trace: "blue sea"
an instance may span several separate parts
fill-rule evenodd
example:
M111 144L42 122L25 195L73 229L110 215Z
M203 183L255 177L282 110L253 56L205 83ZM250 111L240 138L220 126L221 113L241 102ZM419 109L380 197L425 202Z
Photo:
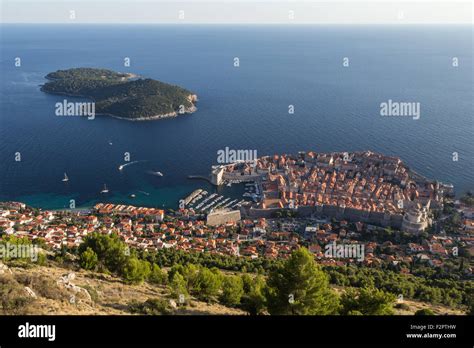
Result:
M179 199L199 187L214 190L206 182L187 179L187 175L206 175L217 160L217 151L224 148L257 150L259 156L310 150L321 152L370 150L400 157L414 170L430 178L454 184L458 195L474 188L473 95L473 26L300 26L164 25L1 25L0 132L0 200L16 200L47 209L68 207L70 198L76 200L77 206L87 207L98 201L122 202L148 206L175 207ZM198 112L170 119L147 122L130 122L107 117L85 118L56 116L54 105L65 98L41 93L40 88L49 72L74 67L97 67L132 73L185 87L199 95ZM389 100L421 103L421 114L418 120L408 117L384 117L380 115L380 104ZM142 161L119 172L118 166L124 163L124 152L130 152L131 160ZM240 196L242 189L237 187L219 189L223 194ZM99 194L105 182L110 190L108 195ZM163 177L148 175L149 170L162 171ZM61 181L65 171L70 178L68 184ZM349 67L343 67L343 57L349 58ZM21 58L21 67L14 66L16 57ZM125 57L130 58L130 67L123 66ZM234 67L234 57L239 57L240 67ZM294 105L294 114L287 113L289 104ZM458 58L458 67L452 67L453 57ZM15 153L20 153L22 161L15 161ZM453 161L453 151L458 153L458 161Z

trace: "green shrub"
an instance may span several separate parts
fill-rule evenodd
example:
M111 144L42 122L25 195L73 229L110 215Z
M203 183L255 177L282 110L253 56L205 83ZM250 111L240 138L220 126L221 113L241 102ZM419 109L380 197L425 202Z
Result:
M425 308L423 309L418 310L413 314L416 315L435 315L435 314L431 309Z
M151 272L148 278L148 282L155 284L166 285L168 281L167 274L163 271L160 268L157 264L153 264L151 268Z
M205 301L214 301L221 288L221 277L219 273L213 272L206 268L201 268L197 274L195 282L193 285L192 290L193 294L198 298Z
M128 257L123 264L121 270L120 268L120 273L123 278L125 282L132 284L138 284L142 282L147 279L151 272L151 268L149 262L141 260L135 257Z
M87 247L87 249L83 251L80 255L80 266L85 269L88 270L95 270L97 266L98 262L98 257L96 253L89 247Z
M135 301L129 304L129 309L131 313L146 315L167 315L172 314L173 311L168 301L164 299L152 298L154 299L147 299L145 302L141 303Z
M230 306L235 306L239 304L244 293L243 284L242 278L238 276L233 275L231 276L226 276L223 281L222 288L222 293L220 297L221 302L225 305Z
M394 315L393 304L395 300L395 295L383 291L375 288L361 288L359 289L348 289L341 297L341 314L346 315L355 311L362 313L364 315Z

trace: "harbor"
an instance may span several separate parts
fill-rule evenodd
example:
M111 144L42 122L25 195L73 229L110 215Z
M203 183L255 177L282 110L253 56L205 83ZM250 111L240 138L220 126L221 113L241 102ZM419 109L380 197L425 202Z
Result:
M208 214L220 209L234 210L238 209L247 202L259 203L263 196L263 189L261 183L261 179L259 175L229 175L226 171L226 166L217 165L212 167L211 173L207 176L201 175L189 175L187 179L200 179L211 183L217 192L210 193L201 188L194 191L186 197L180 200L180 208L193 210L195 213ZM229 189L233 187L235 190Z
M221 209L238 210L245 202L249 202L246 199L248 192L244 193L244 197L241 198L235 197L235 194L217 193L209 193L208 191L201 189L197 189L187 196L180 200L180 208L191 210L198 214L209 214L216 210Z

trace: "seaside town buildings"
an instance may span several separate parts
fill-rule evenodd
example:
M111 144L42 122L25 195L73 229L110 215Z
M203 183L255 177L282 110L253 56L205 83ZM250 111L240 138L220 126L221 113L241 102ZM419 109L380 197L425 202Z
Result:
M434 213L443 214L443 201L451 194L449 186L426 179L411 171L396 157L367 152L319 154L311 152L294 155L278 155L259 158L251 164L242 162L212 168L216 183L251 181L256 191L251 194L253 201L239 206L240 210L223 208L225 200L218 201L223 207L212 209L206 214L196 211L191 207L194 200L204 196L204 191L200 189L193 192L184 200L184 206L168 215L161 209L106 203L99 203L87 211L68 210L48 211L31 208L20 202L0 202L0 234L27 238L31 240L41 240L50 250L78 247L90 233L117 234L128 246L151 251L171 248L177 250L256 258L286 258L294 250L304 245L322 265L338 265L359 262L367 266L386 264L394 266L415 262L423 262L432 267L439 267L458 252L459 246L474 254L474 208L456 202L456 211L462 218L462 227L456 227L456 235L448 235L442 228L444 219L438 219L436 226L431 227ZM401 231L409 241L401 245L371 237L393 228ZM362 256L345 258L325 253L328 245L364 250ZM295 213L288 215L277 215L283 211Z
M258 181L262 191L259 201L245 211L251 217L269 217L276 211L284 208L298 211L300 216L321 215L388 226L419 234L430 225L429 211L443 208L443 197L449 192L449 186L425 178L412 171L398 158L366 151L351 153L327 153L301 152L296 155L279 155L262 157L257 160L256 164L238 163L227 165L222 177L222 181L238 178L243 181Z
M191 252L203 252L240 257L259 258L287 258L292 251L302 246L307 247L320 264L334 266L355 263L370 267L386 264L397 267L415 262L422 262L431 267L442 267L445 261L455 256L455 249L462 247L474 254L473 209L462 205L457 205L457 211L463 214L462 226L456 234L451 236L443 232L426 235L420 242L409 242L405 244L367 240L373 234L382 231L382 227L362 222L352 222L319 217L299 218L244 218L238 221L231 221L211 226L201 219L195 219L187 215L186 209L181 210L173 216L168 216L160 209L109 204L98 204L89 211L45 211L28 207L22 203L5 202L0 204L0 233L5 236L25 237L33 241L41 239L48 248L54 251L79 246L87 235L93 233L116 234L130 247L151 251L156 251L169 248ZM341 258L336 255L330 256L324 253L328 245L363 246L364 253L356 258Z

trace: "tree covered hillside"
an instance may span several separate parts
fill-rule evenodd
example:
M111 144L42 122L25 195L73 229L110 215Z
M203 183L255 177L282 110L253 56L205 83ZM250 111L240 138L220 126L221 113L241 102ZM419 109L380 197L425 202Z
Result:
M96 114L107 114L133 120L142 119L150 119L175 116L179 113L187 113L195 111L193 93L183 88L151 79L143 79L129 80L133 75L118 73L105 69L77 68L76 69L60 70L49 74L45 77L51 80L42 86L41 90L47 93L86 97L95 100Z

